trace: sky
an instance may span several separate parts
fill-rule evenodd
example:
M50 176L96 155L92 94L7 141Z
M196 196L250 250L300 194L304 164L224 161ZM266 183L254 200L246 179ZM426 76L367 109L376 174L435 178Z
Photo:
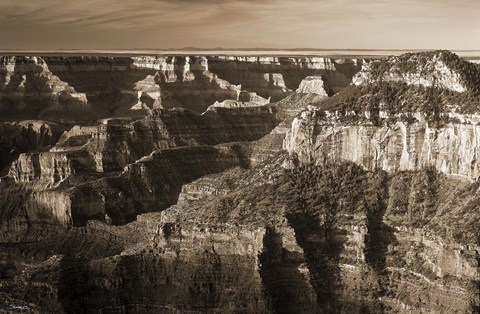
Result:
M0 0L0 49L24 50L93 49L167 49L188 47L209 48L258 48L381 49L431 49L480 50L480 0L266 0L44 0Z

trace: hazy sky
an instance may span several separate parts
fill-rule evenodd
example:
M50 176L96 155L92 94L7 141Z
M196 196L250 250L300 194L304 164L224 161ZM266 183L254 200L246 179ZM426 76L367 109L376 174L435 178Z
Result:
M279 48L408 48L480 49L480 0L472 0L269 0L59 0L0 0L0 49L122 49L145 48L161 49L191 46L204 48L225 47L249 48L254 47Z

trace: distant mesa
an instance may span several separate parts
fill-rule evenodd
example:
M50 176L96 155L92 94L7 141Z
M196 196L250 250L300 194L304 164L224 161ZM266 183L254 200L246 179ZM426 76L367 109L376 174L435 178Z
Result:
M353 79L353 84L358 85L370 84L374 82L401 82L411 85L418 85L426 87L435 87L447 89L456 92L469 92L480 93L480 78L477 74L479 68L470 62L466 61L450 51L442 50L417 53L408 53L397 56L393 56L363 64L362 71L356 74Z

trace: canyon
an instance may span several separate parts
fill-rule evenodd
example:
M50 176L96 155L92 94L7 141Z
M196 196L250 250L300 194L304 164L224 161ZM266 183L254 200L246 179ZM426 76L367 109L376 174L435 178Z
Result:
M136 55L132 56L1 56L0 60L0 310L9 313L416 313L476 313L480 307L480 223L479 174L480 68L448 51L431 51L374 59L309 56Z

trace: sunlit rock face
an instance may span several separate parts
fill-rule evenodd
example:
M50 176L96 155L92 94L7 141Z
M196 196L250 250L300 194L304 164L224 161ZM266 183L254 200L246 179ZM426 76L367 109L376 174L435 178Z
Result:
M364 63L362 70L353 77L352 93L369 87L374 95L366 93L356 95L354 99L337 97L330 105L333 110L325 111L311 106L295 118L290 131L285 138L284 148L297 156L301 162L314 162L322 164L328 161L349 160L368 170L384 170L389 172L414 171L433 166L437 171L469 180L475 180L480 176L477 156L479 144L478 137L478 109L469 109L475 113L468 115L459 112L464 99L476 99L480 82L480 73L475 65L448 51L431 51L433 52L409 53ZM404 98L410 90L423 104L419 106L411 105L415 100ZM388 89L394 86L403 86L394 96ZM446 93L455 99L447 102L441 98ZM391 98L401 100L392 108ZM363 103L357 100L362 98L369 99ZM412 88L411 85L419 85L423 88ZM426 93L429 97L423 97Z
M308 76L301 82L299 87L296 91L296 93L314 94L323 96L327 97L333 93L329 87L326 84L321 76Z
M451 123L441 128L433 128L426 122L416 122L412 124L398 122L393 125L378 127L366 124L362 125L344 125L340 123L333 117L326 117L323 112L312 109L304 112L293 121L291 129L285 139L284 148L297 155L300 161L322 163L333 160L346 160L354 162L368 170L376 170L380 169L390 172L410 170L411 171L422 169L428 166L433 166L440 172L469 180L476 180L480 174L478 161L476 157L480 146L479 137L480 128L476 125L470 124L455 124Z

